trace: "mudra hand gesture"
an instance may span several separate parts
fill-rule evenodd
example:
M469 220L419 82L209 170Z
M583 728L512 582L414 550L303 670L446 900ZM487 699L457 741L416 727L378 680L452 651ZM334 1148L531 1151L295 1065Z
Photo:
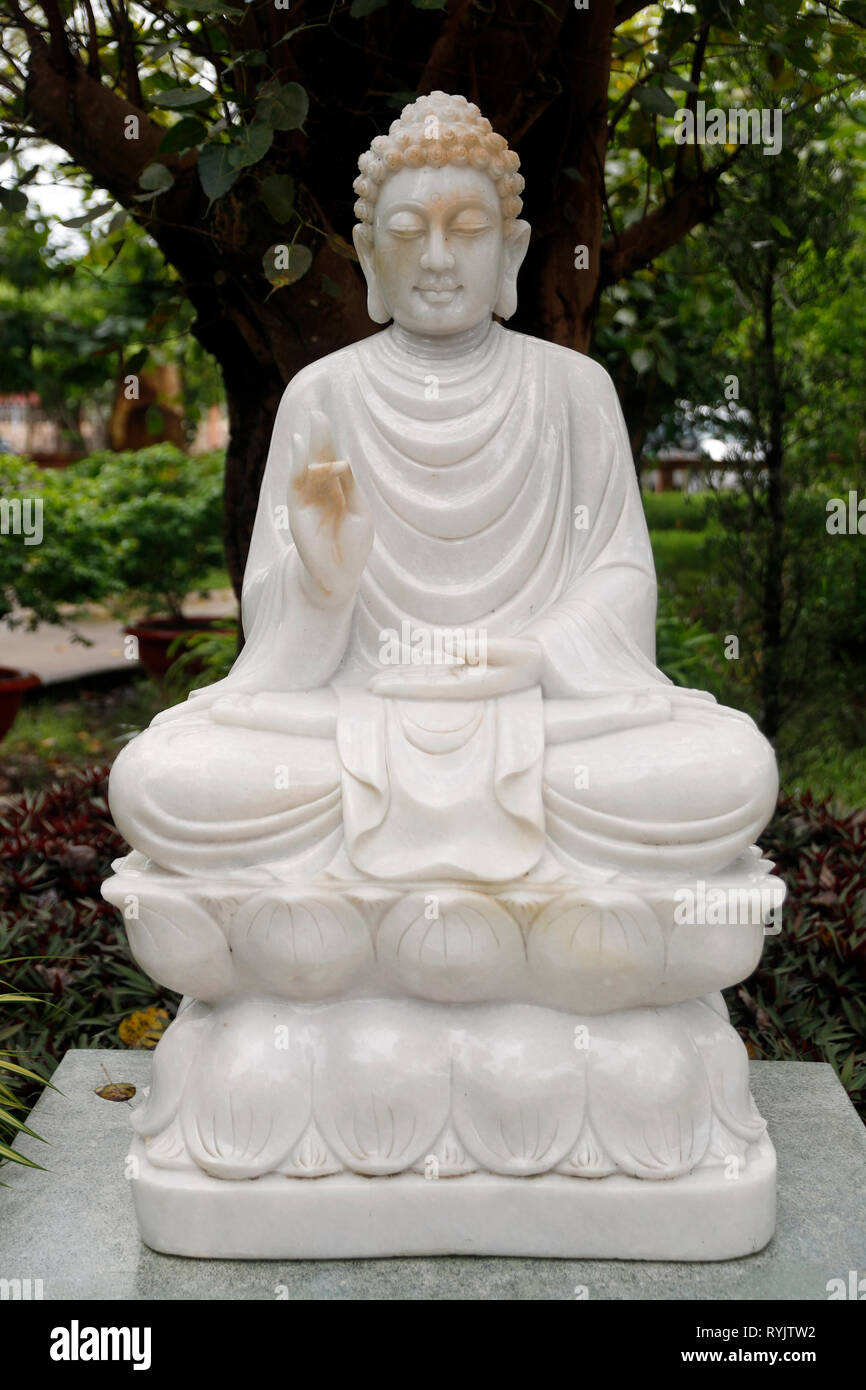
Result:
M371 515L358 490L348 460L337 458L329 421L321 411L312 411L309 444L297 432L293 436L293 452L289 505L290 530L307 577L318 598L335 602L344 601L354 595L372 544L374 529Z
M483 660L470 660L458 645L445 643L445 661L433 665L397 667L374 677L370 683L370 689L379 695L423 699L485 699L532 687L541 680L542 650L536 640L519 638L489 638L486 643Z

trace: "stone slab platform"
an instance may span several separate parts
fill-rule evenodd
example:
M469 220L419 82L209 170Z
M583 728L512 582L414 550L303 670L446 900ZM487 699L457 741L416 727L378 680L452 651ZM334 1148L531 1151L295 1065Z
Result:
M829 1279L847 1280L850 1270L866 1271L866 1132L829 1065L752 1062L751 1086L778 1153L778 1216L776 1236L765 1250L748 1257L710 1264L488 1257L448 1257L350 1261L201 1261L155 1254L139 1240L124 1162L133 1142L127 1105L100 1100L93 1091L105 1082L103 1062L114 1080L148 1085L151 1059L147 1053L71 1050L52 1079L62 1093L46 1092L34 1111L31 1126L48 1140L51 1147L23 1137L19 1148L51 1169L47 1172L6 1166L2 1178L12 1186L0 1190L0 1278L42 1279L45 1299L98 1299L489 1299L826 1300Z

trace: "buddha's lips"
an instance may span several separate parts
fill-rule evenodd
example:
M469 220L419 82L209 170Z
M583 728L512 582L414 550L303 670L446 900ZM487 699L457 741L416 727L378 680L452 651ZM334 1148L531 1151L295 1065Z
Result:
M422 295L430 304L448 303L462 287L461 285L448 285L446 286L415 286L416 291Z

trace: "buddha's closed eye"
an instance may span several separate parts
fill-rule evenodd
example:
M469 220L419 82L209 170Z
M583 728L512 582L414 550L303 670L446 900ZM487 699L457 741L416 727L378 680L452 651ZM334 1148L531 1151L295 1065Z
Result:
M423 235L425 231L425 227L423 223L416 219L410 221L406 220L394 221L390 222L387 229L390 234L402 238L414 238Z
M455 235L463 237L475 237L491 230L491 222L487 219L458 217L445 229L445 236ZM412 220L396 220L389 223L387 229L390 234L402 239L413 239L425 235L427 227L417 219Z

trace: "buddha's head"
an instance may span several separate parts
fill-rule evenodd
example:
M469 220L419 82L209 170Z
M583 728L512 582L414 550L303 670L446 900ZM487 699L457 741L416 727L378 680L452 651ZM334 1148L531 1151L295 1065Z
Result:
M376 138L359 160L360 175L353 185L358 196L354 242L368 284L368 311L376 323L391 319L411 332L442 335L471 329L495 313L506 319L516 310L516 278L529 241L530 226L519 218L524 180L518 172L519 158L473 104L461 97L435 92L406 106L387 134Z

